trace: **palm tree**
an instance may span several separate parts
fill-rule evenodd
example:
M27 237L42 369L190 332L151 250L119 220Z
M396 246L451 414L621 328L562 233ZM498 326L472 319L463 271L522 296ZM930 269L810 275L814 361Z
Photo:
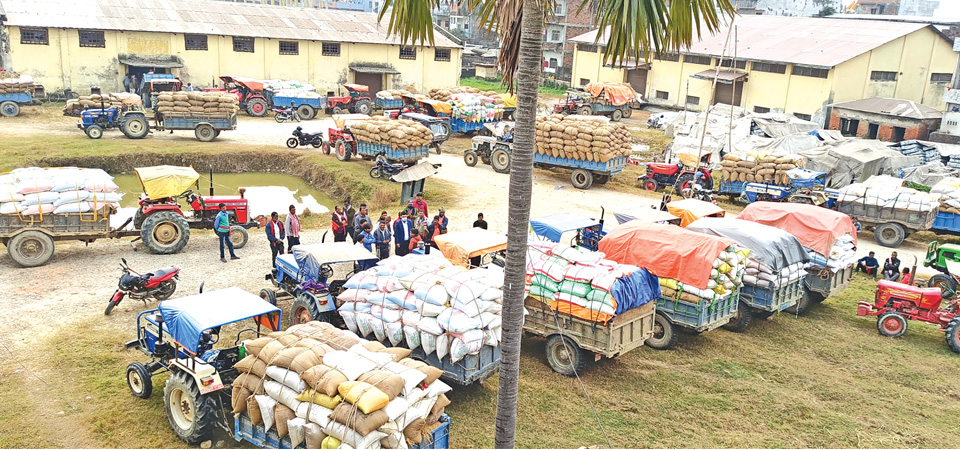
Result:
M542 37L545 13L553 10L554 0L449 0L476 12L480 24L501 39L498 67L509 90L516 91L518 98L509 185L508 245L505 272L502 319L501 364L498 391L495 443L496 448L514 448L515 439L521 333L522 329L527 237L532 187L532 175L537 97L542 65ZM722 17L734 15L734 8L728 0L583 0L580 9L589 4L593 6L598 27L607 33L597 33L598 40L605 36L607 41L603 51L604 62L615 66L662 52L675 51L689 44L701 31L714 32L719 29ZM381 20L389 13L388 32L399 36L404 44L433 44L432 8L440 7L442 0L386 0L380 13Z

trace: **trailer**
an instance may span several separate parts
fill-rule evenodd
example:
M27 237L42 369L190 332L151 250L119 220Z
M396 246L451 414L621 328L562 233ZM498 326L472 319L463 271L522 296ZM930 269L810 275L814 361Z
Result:
M744 189L747 184L746 182L725 182L721 181L719 190L718 194L722 195L726 195L733 199L738 199L744 191Z
M0 215L0 241L6 248L11 259L22 267L34 267L46 264L53 257L56 241L80 241L88 244L98 239L112 239L140 235L140 230L122 230L132 219L117 228L111 228L109 218L114 212L110 207L107 214L98 212L65 214L42 214L31 216L23 216L16 214Z
M399 109L403 107L404 103L403 99L386 99L377 97L375 102L378 107L385 110Z
M739 290L718 301L703 301L694 303L674 298L662 296L656 299L656 316L654 322L654 335L645 343L650 347L661 350L670 348L675 344L678 330L683 329L698 334L716 329L729 323L737 312L740 299Z
M14 117L20 114L21 106L39 104L33 98L32 94L28 92L21 92L19 93L0 93L0 116L7 117Z
M282 449L290 449L294 448L289 436L280 439L275 426L265 432L263 424L254 425L246 411L235 416L233 438L238 442L245 441L259 448ZM425 437L420 444L408 447L412 449L449 449L449 439L451 420L447 414L442 414L439 421L440 425L433 430L430 437ZM302 443L295 448L306 449L305 443Z
M429 154L429 146L418 146L405 149L394 148L388 145L360 141L356 141L356 153L369 158L374 158L382 152L387 160L392 162L413 163L425 157Z
M157 115L157 125L156 129L159 131L174 130L194 130L196 138L200 141L205 142L212 142L223 130L236 130L237 122L236 114L211 115L191 115L188 113L173 113L169 112Z
M326 102L326 96L308 97L299 97L275 95L271 91L266 90L266 97L275 108L284 108L291 106L302 120L309 120L315 118L319 111L324 109Z
M837 202L837 210L849 216L854 220L859 222L865 229L874 231L875 239L878 244L887 247L898 247L910 234L920 231L931 230L939 213L938 207L925 212L871 205L858 202Z
M452 132L467 134L474 133L484 129L487 124L495 124L501 121L500 119L486 120L473 122L464 120L453 116L450 121Z
M960 235L960 215L941 211L938 211L930 230L938 234Z

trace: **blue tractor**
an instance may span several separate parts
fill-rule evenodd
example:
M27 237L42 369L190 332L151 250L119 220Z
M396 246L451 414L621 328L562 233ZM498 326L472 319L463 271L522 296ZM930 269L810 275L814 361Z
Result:
M793 169L788 174L791 185L780 185L764 183L746 183L740 197L740 201L747 203L762 201L804 203L834 209L839 190L825 188L827 174L803 169Z
M172 429L179 438L188 444L195 445L210 437L215 428L229 429L231 397L230 385L240 375L234 365L245 356L245 350L240 341L244 333L253 338L261 336L261 330L266 328L267 332L279 331L282 312L257 296L236 287L187 296L161 302L158 308L140 313L137 318L137 339L126 343L126 349L137 348L152 359L147 365L136 361L126 368L126 383L135 397L148 399L153 391L152 376L169 371L163 391L165 411ZM253 324L239 330L233 343L221 342L225 326L241 322L253 318Z
M86 109L81 112L80 120L77 125L90 139L100 139L105 129L117 128L127 137L131 139L143 139L150 131L149 123L144 112L139 110L133 110L122 113L118 107L102 107L97 109Z
M564 233L576 230L576 235L572 238L570 245L584 248L593 251L597 251L599 241L610 230L605 228L603 217L605 211L601 207L601 217L599 221L565 213L558 214L530 220L531 228L536 235L551 241L559 243Z

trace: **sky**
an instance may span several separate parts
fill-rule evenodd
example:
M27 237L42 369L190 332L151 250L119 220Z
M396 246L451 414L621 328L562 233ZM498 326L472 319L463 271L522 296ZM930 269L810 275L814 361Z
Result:
M935 17L942 18L960 18L960 0L941 0L939 6L937 10L934 14Z

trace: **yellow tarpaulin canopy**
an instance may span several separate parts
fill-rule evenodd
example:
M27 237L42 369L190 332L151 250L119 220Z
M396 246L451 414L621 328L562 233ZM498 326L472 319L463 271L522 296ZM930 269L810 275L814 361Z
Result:
M436 112L441 113L450 114L452 111L452 107L450 103L430 99L424 98L418 98L417 100L425 104L432 106Z
M448 260L457 265L467 266L470 258L505 250L507 246L507 237L484 229L476 228L471 230L439 235L433 238L441 252Z
M152 200L168 197L174 197L178 196L187 190L197 182L199 178L199 174L191 167L171 166L163 165L165 166L155 166L135 169L145 193Z
M670 213L681 218L680 226L684 227L702 217L724 217L725 211L715 204L695 199L686 199L667 203L667 208Z
M504 93L498 95L503 100L505 108L517 108L517 97L518 96Z

